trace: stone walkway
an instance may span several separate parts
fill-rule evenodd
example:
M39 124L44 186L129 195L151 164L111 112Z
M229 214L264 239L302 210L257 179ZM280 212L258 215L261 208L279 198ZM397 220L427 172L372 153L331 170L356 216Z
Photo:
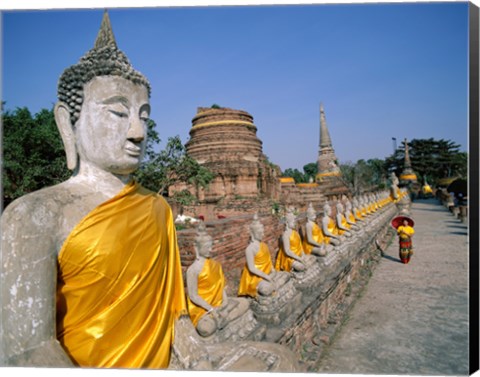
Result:
M468 246L467 225L462 223L435 200L416 200L412 205L411 214L415 221L414 254L409 265L404 265L399 262L397 238L385 251L385 255L375 270L368 284L349 315L347 320L319 361L317 372L322 373L377 374L413 374L468 375L468 336L469 327L468 304Z

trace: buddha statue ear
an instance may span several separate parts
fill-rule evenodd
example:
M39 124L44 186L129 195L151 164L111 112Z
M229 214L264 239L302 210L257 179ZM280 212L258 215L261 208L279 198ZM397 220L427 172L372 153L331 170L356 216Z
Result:
M67 164L68 169L73 170L77 167L78 157L75 139L75 135L73 130L73 126L71 122L69 107L63 102L59 102L55 105L54 112L55 120L61 136L64 146L66 154Z

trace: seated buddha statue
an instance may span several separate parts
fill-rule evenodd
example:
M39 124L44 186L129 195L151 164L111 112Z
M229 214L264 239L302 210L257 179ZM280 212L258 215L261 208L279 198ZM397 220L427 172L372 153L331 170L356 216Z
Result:
M347 222L350 226L350 230L358 231L360 228L354 215L352 211L352 204L348 197L344 196L343 201L345 206L344 211L344 215Z
M307 209L307 221L305 227L305 236L303 240L303 249L306 254L312 254L323 257L327 254L326 244L324 239L324 235L322 230L315 221L317 216L316 212L313 207L311 203L310 203Z
M255 213L253 221L250 225L250 232L251 240L245 251L246 263L243 269L239 285L238 296L244 296L257 297L258 295L269 296L276 290L276 271L273 265L268 245L262 241L264 234L264 228ZM284 276L284 274L278 274Z
M264 227L260 221L256 213L250 226L250 232L251 240L245 251L246 262L241 275L238 292L238 296L244 296L252 298L251 307L254 312L257 319L265 323L274 324L278 324L291 313L295 306L295 302L299 303L300 297L293 284L290 273L283 271L276 271L273 265L268 245L262 241L264 236Z
M336 225L338 230L338 234L341 236L347 237L348 238L352 236L351 230L351 225L348 223L344 214L344 209L342 204L341 201L337 201L336 206Z
M365 225L365 216L362 215L362 210L359 198L356 196L354 196L351 203L352 205L352 213L355 218L356 222L360 224Z
M139 168L145 151L150 104L150 84L142 74L134 69L123 52L118 49L106 11L94 47L78 62L64 71L58 82L58 101L54 108L55 121L64 145L68 166L73 175L62 183L27 194L10 203L2 215L0 282L2 293L0 297L0 362L1 366L169 369L178 360L181 367L196 369L222 368L230 370L243 370L247 361L249 370L270 371L299 370L295 357L284 347L277 344L230 342L227 351L224 345L205 346L194 329L188 314L179 251L171 207L162 196L146 189L134 179L133 173Z
M390 194L391 198L394 203L398 202L401 198L400 197L400 190L398 186L399 182L398 178L397 177L394 172L391 172L390 179Z
M249 310L249 302L244 298L234 297L236 298L228 297L226 290L226 281L221 264L210 257L213 243L212 237L206 232L205 224L202 221L198 228L194 244L196 259L186 271L186 277L188 298L187 303L190 317L199 334L204 337L208 337L223 329L233 321L238 318L246 314Z
M334 246L337 246L341 244L340 236L338 233L338 229L335 220L331 217L332 213L331 206L326 202L324 206L324 214L322 220L322 229L325 239L324 237L325 242Z
M288 210L285 219L285 230L282 235L279 249L275 265L275 269L278 271L285 271L289 272L293 270L298 271L304 271L307 266L300 235L295 229L296 223L296 217L292 210Z
M321 273L320 266L315 256L304 252L301 237L295 228L297 219L291 208L285 216L285 230L282 235L279 250L277 256L275 267L278 271L285 271L292 272L295 282L295 287L301 291L308 291L316 288L321 282L324 277Z

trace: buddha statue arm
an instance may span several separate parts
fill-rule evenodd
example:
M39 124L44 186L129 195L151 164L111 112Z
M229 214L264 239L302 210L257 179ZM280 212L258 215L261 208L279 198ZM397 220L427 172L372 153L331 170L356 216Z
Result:
M312 245L317 247L321 247L322 245L317 242L313 239L313 224L309 222L307 222L306 227L306 232L307 242Z
M198 275L201 270L202 266L196 262L187 270L187 287L188 295L191 301L196 305L204 309L208 312L214 310L214 307L204 300L198 293Z
M56 300L57 262L56 247L54 237L57 218L53 212L39 204L32 206L23 199L8 206L2 217L1 262L1 290L0 301L2 343L0 349L0 364L16 366L73 366L72 362L56 338Z
M247 248L246 251L246 261L248 270L253 274L265 280L270 282L272 279L271 277L262 271L257 268L254 261L255 259L255 251L258 250L259 245L250 244Z

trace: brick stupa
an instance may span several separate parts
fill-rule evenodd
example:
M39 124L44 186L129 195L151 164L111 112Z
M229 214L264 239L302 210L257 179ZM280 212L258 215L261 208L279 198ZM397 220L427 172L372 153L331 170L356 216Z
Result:
M263 197L273 199L279 196L280 186L277 178L280 174L279 168L269 162L262 149L262 142L257 136L257 128L253 121L253 116L246 111L220 107L211 108L199 107L196 114L192 120L192 126L190 130L190 138L185 145L187 153L199 163L214 173L215 177L206 190L196 191L196 196L201 202L215 205L215 213L221 213L231 212L222 206L222 202L227 203L233 199L243 199L247 202ZM245 212L251 212L253 208L245 208Z

